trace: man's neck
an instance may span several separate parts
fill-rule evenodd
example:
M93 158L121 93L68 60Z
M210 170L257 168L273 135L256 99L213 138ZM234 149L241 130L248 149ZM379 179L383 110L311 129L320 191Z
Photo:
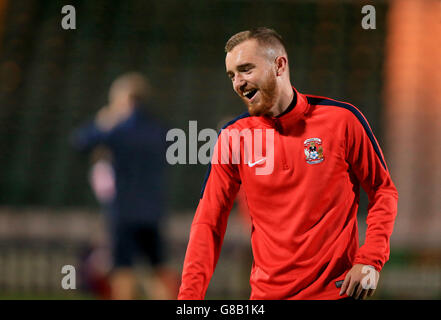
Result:
M276 117L280 115L286 111L286 110L290 105L294 97L294 92L292 87L290 83L287 83L282 87L279 100L272 112L272 117Z

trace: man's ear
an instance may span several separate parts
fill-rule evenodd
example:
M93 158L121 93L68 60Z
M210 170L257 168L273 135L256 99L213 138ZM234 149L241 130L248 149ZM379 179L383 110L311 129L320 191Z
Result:
M276 74L277 76L281 76L284 72L286 69L287 64L287 60L285 56L277 56L275 60L276 70Z

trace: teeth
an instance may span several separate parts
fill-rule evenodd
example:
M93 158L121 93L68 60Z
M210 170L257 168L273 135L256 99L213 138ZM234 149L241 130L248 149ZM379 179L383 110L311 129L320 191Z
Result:
M245 96L249 96L247 95L249 94L255 89L251 89L253 90L246 91L242 94Z

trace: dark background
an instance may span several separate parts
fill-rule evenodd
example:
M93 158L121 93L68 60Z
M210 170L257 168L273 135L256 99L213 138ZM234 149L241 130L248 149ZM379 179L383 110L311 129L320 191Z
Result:
M96 266L106 276L109 270L108 243L105 221L89 184L90 158L73 150L69 143L69 135L75 127L93 118L96 112L107 103L108 87L116 77L128 71L139 71L148 76L154 89L150 110L169 128L181 128L188 134L188 121L197 120L198 130L218 127L220 121L243 113L246 109L234 92L225 71L224 43L235 33L258 26L275 28L285 39L289 57L292 83L302 93L321 95L352 103L365 114L382 148L389 170L399 193L398 212L391 240L391 256L381 273L379 287L373 299L440 299L441 289L441 200L440 129L441 55L439 43L441 36L441 2L437 0L273 0L148 1L136 0L79 1L37 0L0 0L0 299L98 299L103 297L87 287L87 252L97 253ZM170 215L164 225L169 267L181 273L191 222L198 202L206 168L205 164L167 165L167 202ZM234 208L230 217L220 258L207 292L206 299L247 299L249 295L249 274L251 266L249 231ZM63 290L60 285L63 265L75 265L78 278L78 290ZM76 30L63 30L61 8L69 4L76 8ZM361 26L363 5L374 5L376 14L376 29L364 30ZM364 240L367 200L363 191L358 217L360 245ZM144 297L151 297L148 265L142 265L138 283L145 283Z
M92 118L96 111L107 103L107 91L112 80L123 72L134 70L146 73L155 89L151 104L152 110L169 128L181 128L188 133L188 120L198 120L198 129L215 128L222 117L241 114L245 109L232 90L230 81L225 74L224 57L224 43L236 32L259 26L272 27L282 35L287 45L293 85L301 92L326 96L354 104L365 114L382 146L381 110L383 53L386 27L385 22L388 6L386 2L376 2L377 30L365 30L360 27L364 2L292 1L249 1L245 0L207 1L55 1L8 1L0 46L0 205L50 207L97 207L87 180L88 158L75 152L68 143L68 136L74 127ZM169 165L168 197L170 210L195 210L206 167L202 165ZM61 7L67 3L76 8L76 30L63 30L61 26Z

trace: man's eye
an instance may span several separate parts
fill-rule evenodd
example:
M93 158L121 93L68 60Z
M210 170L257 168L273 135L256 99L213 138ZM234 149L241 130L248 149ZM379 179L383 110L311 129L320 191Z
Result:
M248 68L246 69L245 69L241 72L245 74L250 74L252 72L253 68Z

